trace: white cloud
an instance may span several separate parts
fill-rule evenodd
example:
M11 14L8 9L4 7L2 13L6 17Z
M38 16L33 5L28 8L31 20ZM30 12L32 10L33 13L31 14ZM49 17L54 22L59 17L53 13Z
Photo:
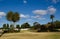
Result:
M34 10L33 13L43 15L47 14L47 10Z
M41 20L45 20L47 18L44 18L38 15L34 16L31 17L37 19Z
M6 15L4 12L0 12L0 17L1 19L4 15L5 17Z
M54 14L56 12L56 8L52 7L54 6L50 6L48 7L48 11L50 14Z
M25 0L23 0L23 3L27 3L27 1Z
M38 10L35 10L31 11L35 14L40 15L52 14L54 14L56 12L56 8L52 7L54 6L50 6L45 10L40 10L42 9Z
M58 0L52 0L53 3L58 3L60 1Z
M20 17L23 18L29 18L29 15L20 14Z

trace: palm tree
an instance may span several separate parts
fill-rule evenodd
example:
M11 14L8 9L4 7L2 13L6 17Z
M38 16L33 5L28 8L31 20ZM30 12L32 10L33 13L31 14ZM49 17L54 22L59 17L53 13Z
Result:
M12 21L13 13L12 11L9 11L6 16L6 17L8 21Z
M52 23L53 25L53 21L54 15L50 15L50 19L52 19Z
M6 17L8 21L11 21L15 23L16 22L20 19L20 17L18 13L18 12L13 13L12 11L11 11L7 13Z
M50 19L52 19L52 21L51 26L48 27L50 31L53 31L54 29L53 21L54 15L52 15L51 14Z
M11 11L7 13L6 17L8 21L10 21L14 22L14 25L16 21L17 22L20 18L19 14L18 13L18 12L13 13L12 11Z
M12 20L14 23L18 21L19 21L20 17L18 13L19 12L15 12L13 15Z
M13 14L12 21L14 24L15 27L15 22L19 21L20 17L18 13L19 12L16 12Z

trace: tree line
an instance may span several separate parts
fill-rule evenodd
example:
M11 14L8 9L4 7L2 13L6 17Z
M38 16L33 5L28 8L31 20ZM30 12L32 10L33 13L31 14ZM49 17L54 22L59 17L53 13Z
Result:
M31 26L28 22L24 23L20 26L21 25L16 25L14 24L20 20L20 14L17 12L15 12L9 11L6 16L6 19L12 23L13 21L13 24L3 24L2 30L3 29L6 33L6 31L11 32L17 31L13 29L15 28L18 29L17 33L19 31L20 33L20 29L23 28L23 29L26 28L30 28L30 30L37 30L37 32L48 32L46 31L50 32L49 31L51 32L58 31L59 28L60 30L60 21L58 20L54 21L54 17L56 17L54 15L50 15L50 19L53 21L46 23L48 24L45 24L41 25L40 23L36 22L33 23L33 26Z

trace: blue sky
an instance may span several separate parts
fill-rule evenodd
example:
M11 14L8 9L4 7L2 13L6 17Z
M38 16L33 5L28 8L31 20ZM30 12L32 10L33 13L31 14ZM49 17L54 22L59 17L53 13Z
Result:
M9 13L9 11L18 12L19 13L21 18L20 19L18 23L17 21L17 24L21 24L20 25L26 22L27 22L32 25L33 25L34 22L39 22L41 24L45 24L51 21L51 19L49 18L51 14L55 15L54 21L55 20L60 20L60 0L0 0L0 24L2 27L2 24L6 23L11 24L11 22L7 21L6 17L5 17L8 11Z

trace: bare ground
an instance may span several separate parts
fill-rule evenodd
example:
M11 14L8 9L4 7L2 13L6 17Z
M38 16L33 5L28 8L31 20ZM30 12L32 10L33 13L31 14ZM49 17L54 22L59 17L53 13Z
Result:
M26 31L26 32L14 33L8 33L4 34L1 38L0 36L0 39L60 39L60 32L42 32L38 33L36 32L32 32Z

